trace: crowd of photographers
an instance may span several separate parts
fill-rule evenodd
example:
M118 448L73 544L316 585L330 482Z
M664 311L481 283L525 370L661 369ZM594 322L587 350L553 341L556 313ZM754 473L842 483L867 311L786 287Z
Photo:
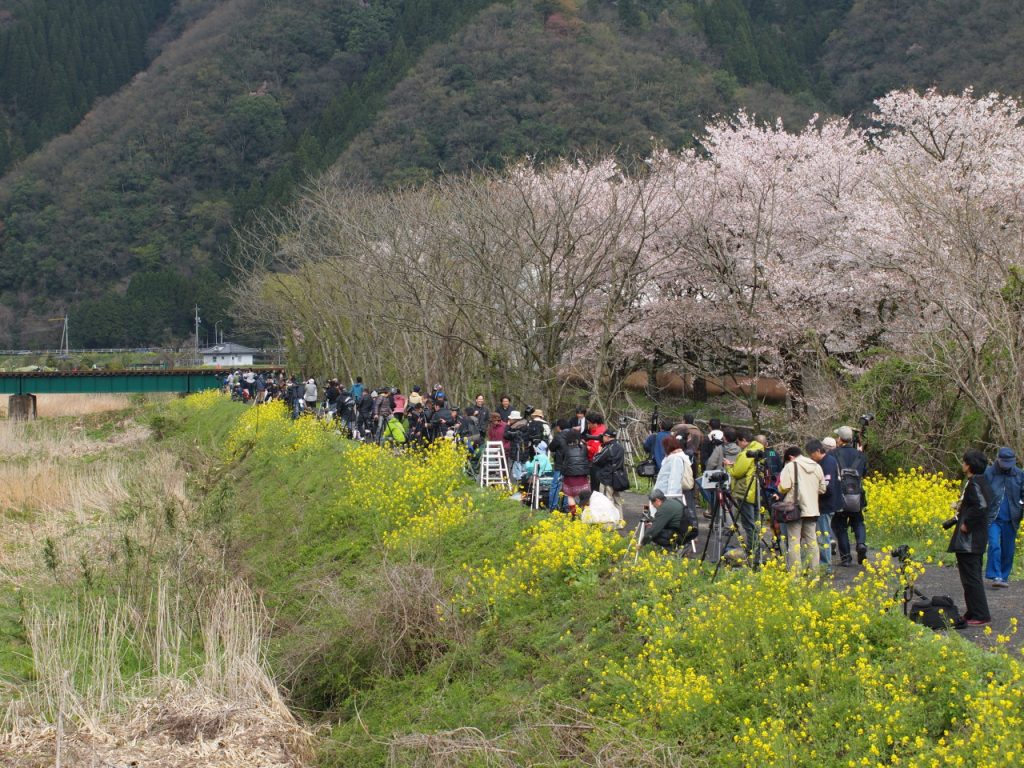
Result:
M468 407L452 405L440 384L425 392L418 385L406 396L396 387L367 388L359 377L346 388L335 378L318 385L314 379L287 378L283 372L247 371L226 374L223 386L235 398L256 403L282 399L295 419L305 413L339 421L353 439L398 444L422 444L444 438L464 444L470 461L478 460L486 444L501 445L512 480L519 483L524 496L588 522L617 526L623 525L623 492L630 488L630 472L651 478L650 511L645 509L642 542L675 550L697 537L701 508L710 528L735 532L747 563L759 564L766 548L783 549L790 568L813 570L863 563L867 555L864 480L869 468L859 441L872 416L862 416L859 429L841 425L832 436L777 451L764 436L709 420L706 434L688 413L677 424L654 417L643 447L648 459L629 467L625 448L601 414L580 407L570 416L549 422L540 408L516 409L507 395L492 409L480 393ZM984 624L990 620L983 579L996 589L1006 587L1014 559L1016 535L1024 512L1024 476L1013 450L1003 446L991 464L977 450L964 454L963 471L967 480L948 527L954 529L948 551L955 552L966 599L968 624ZM764 529L773 533L767 545L762 539Z

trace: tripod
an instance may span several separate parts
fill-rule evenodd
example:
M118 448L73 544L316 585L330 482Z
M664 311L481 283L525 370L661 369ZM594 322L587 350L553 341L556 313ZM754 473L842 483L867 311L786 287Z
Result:
M633 561L633 565L636 565L638 561L641 547L643 542L647 526L653 522L653 518L650 514L646 506L641 513L641 518L636 527L631 535L630 539L635 549ZM629 548L627 548L622 557L622 563L628 556Z
M712 505L712 515L707 536L700 559L701 565L706 561L708 550L713 537L716 541L714 557L716 562L720 561L721 557L733 535L737 531L736 510L736 503L729 491L724 487L724 483L720 482L716 488ZM725 531L726 515L731 522L728 531L728 535L723 543L722 536Z

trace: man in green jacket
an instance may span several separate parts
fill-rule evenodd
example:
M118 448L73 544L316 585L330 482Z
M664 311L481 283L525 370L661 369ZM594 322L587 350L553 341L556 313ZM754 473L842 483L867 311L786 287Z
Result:
M757 506L756 460L750 455L764 451L764 446L752 437L748 430L738 430L737 441L740 451L734 463L727 468L732 480L732 493L738 509L744 548L749 559L753 553L755 543L759 538L759 517Z

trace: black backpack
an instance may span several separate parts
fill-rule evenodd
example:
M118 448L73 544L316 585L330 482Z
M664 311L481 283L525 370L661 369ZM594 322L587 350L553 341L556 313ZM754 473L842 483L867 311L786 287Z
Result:
M930 598L925 598L911 604L908 615L911 620L922 625L934 630L942 630L962 626L964 622L956 605L949 596L937 595Z
M863 494L863 479L859 471L853 467L843 467L837 454L837 463L840 467L839 480L842 497L842 503L840 511L849 514L854 514L860 511L862 507L861 502Z

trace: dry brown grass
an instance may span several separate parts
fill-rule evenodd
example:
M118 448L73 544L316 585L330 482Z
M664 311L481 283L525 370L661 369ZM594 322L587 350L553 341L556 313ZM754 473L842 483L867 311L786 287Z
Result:
M0 466L0 572L12 580L39 572L42 562L41 551L45 542L50 541L57 556L53 575L60 578L79 568L83 559L105 562L113 560L126 537L154 548L165 542L164 529L188 521L196 510L187 492L185 471L172 455L155 451L139 455L133 462L111 456L87 463L62 461L48 455L37 461L23 464L12 462Z
M266 646L270 623L261 602L241 583L228 581L216 535L199 525L185 467L174 455L145 444L149 431L125 419L105 440L91 439L82 428L64 422L0 423L0 452L9 447L8 461L0 465L0 584L9 587L42 583L106 585L103 598L86 599L80 592L46 608L29 603L22 617L32 654L33 680L14 683L0 679L0 765L17 767L146 765L161 768L192 766L303 766L312 759L312 737L291 715L266 667Z
M683 746L671 746L654 742L621 725L597 719L585 712L571 707L560 707L553 718L525 709L517 715L520 725L505 733L490 737L476 728L460 728L448 731L396 735L386 740L389 768L453 768L483 766L498 768L513 768L524 765L575 765L587 768L696 768L707 764L706 757L692 756Z
M129 395L125 394L39 394L37 398L37 414L40 418L49 417L78 416L113 411L126 410L130 405ZM0 416L7 417L7 399L0 396Z
M297 723L283 702L265 667L265 652L270 623L261 602L240 581L228 584L206 603L203 625L205 664L190 673L178 669L182 639L194 631L181 601L173 599L165 581L161 582L152 602L156 616L145 616L126 607L126 603L101 600L72 604L56 611L30 610L26 623L36 674L36 682L13 695L4 717L5 732L0 737L0 755L18 755L13 765L25 768L54 765L59 751L66 766L85 758L102 759L101 765L193 766L303 766L312 758L312 734ZM125 676L122 663L125 653L150 662L149 675Z

